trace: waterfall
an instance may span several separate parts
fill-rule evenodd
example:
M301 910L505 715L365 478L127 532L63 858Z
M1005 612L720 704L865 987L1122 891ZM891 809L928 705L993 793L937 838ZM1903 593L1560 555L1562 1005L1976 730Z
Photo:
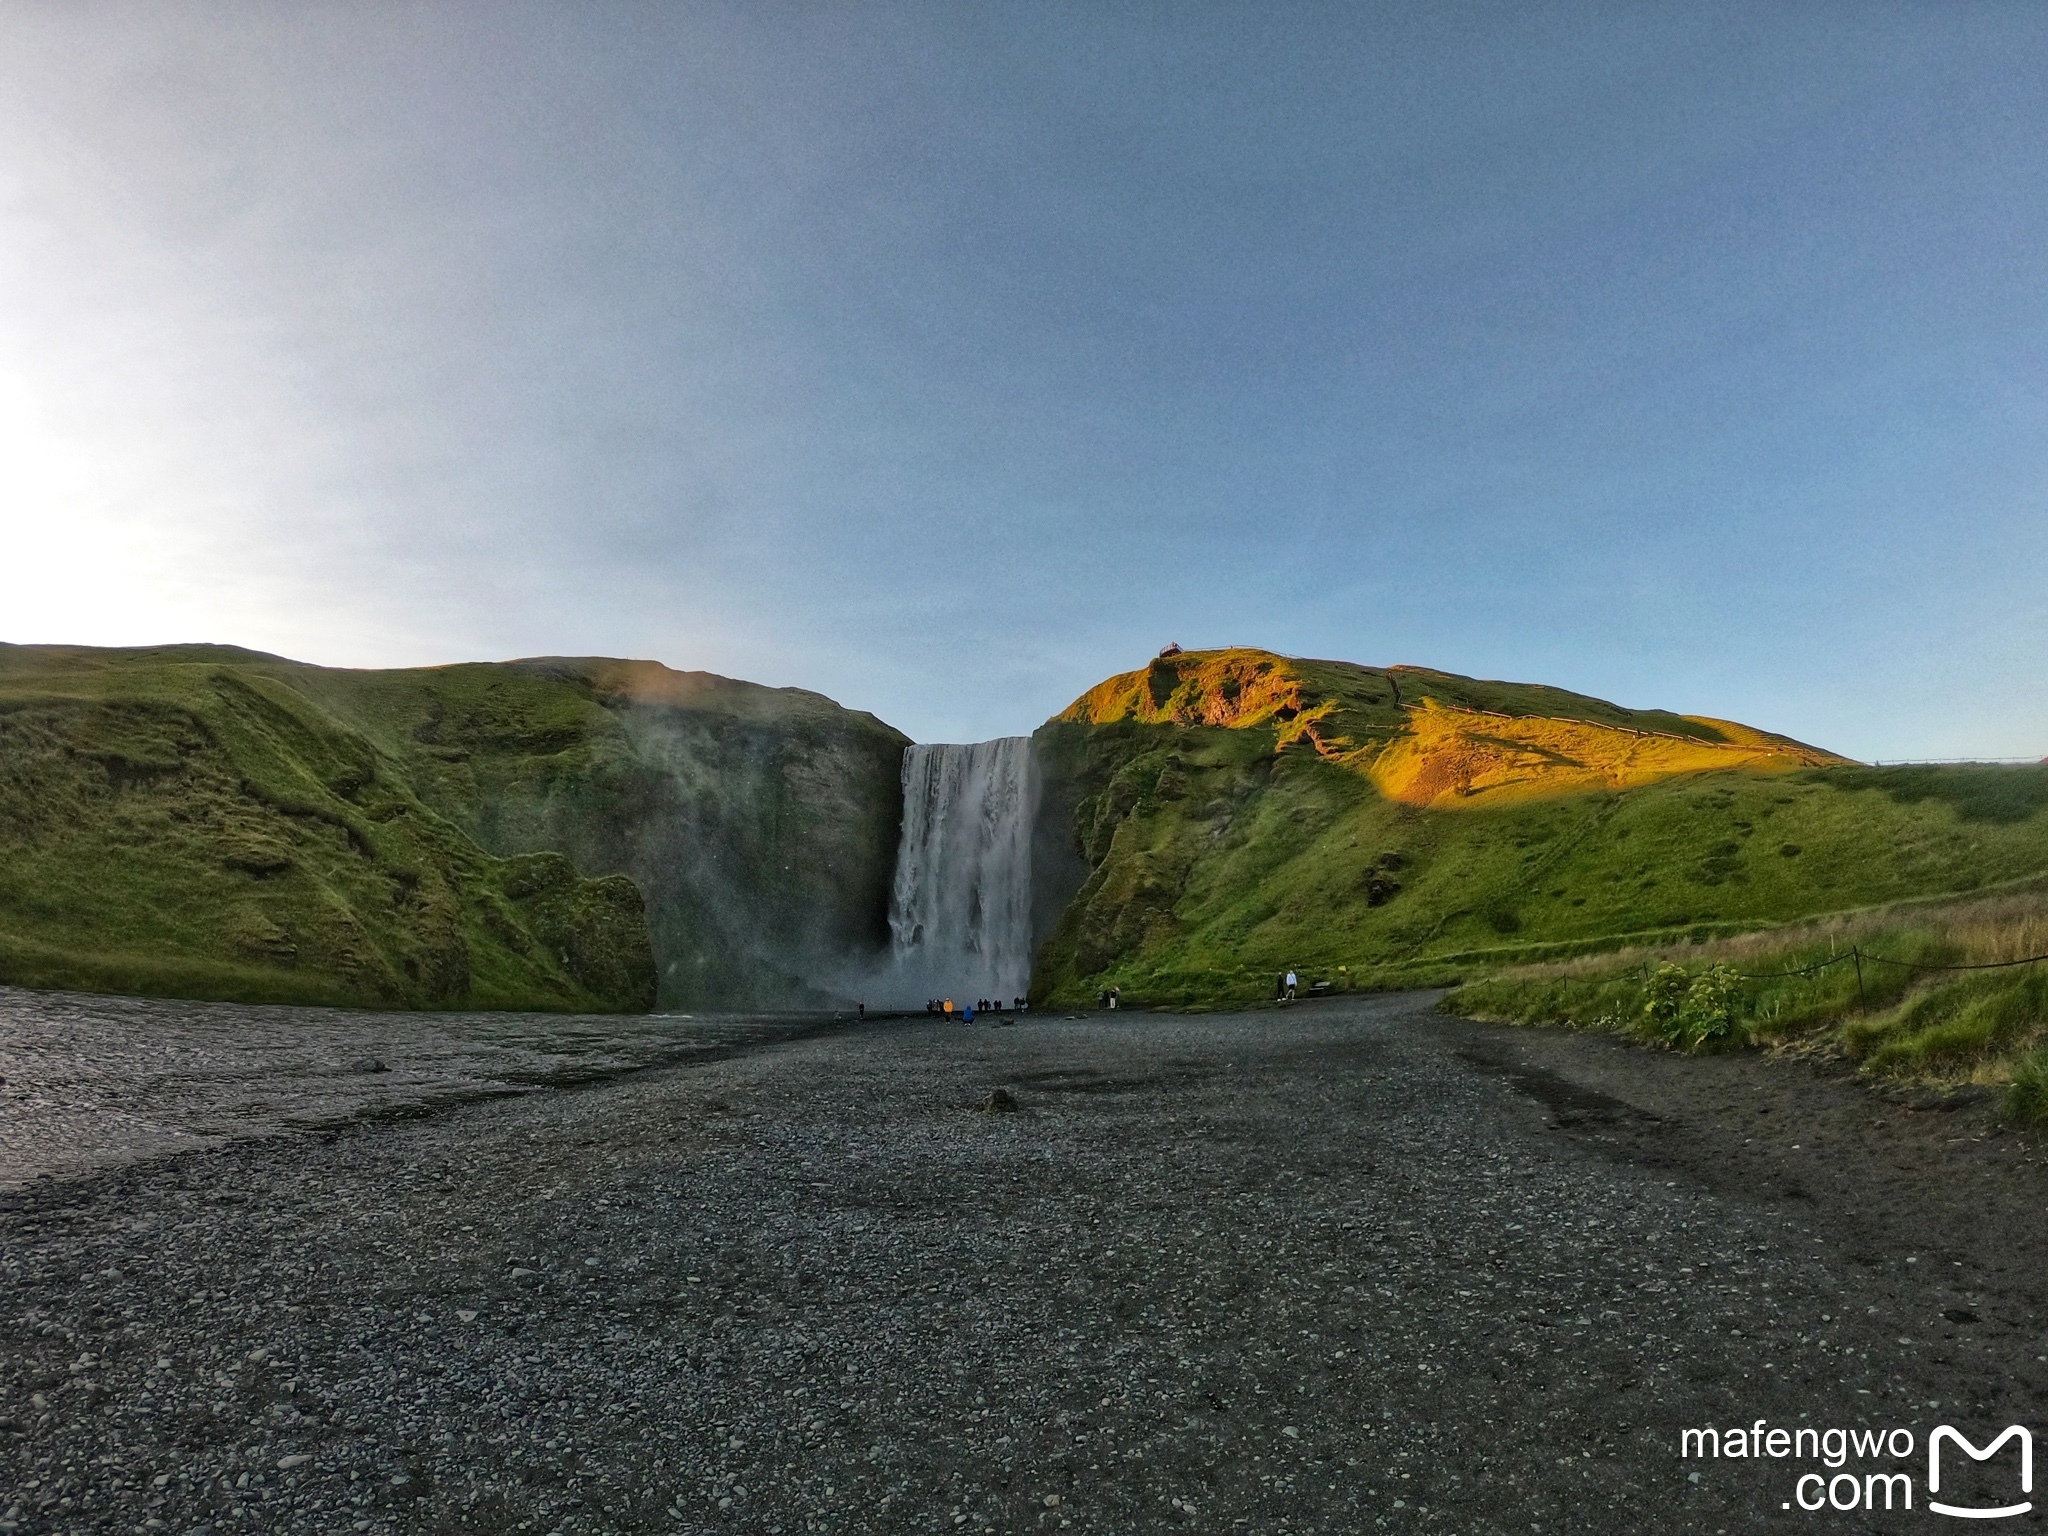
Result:
M965 1001L985 997L1007 1000L1027 992L1031 961L1030 865L1035 792L1030 738L1013 737L966 745L912 745L903 763L903 825L890 912L895 977L904 990Z

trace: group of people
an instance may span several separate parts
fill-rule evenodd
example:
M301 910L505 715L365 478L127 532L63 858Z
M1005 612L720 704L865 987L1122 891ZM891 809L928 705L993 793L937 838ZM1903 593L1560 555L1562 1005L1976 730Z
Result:
M993 1013L999 1015L1005 1012L1022 1013L1028 1011L1028 999L1015 996L1007 1006L999 999L981 999L971 1004L957 1005L952 998L928 999L925 1008L926 1014L943 1017L949 1022L956 1018L971 1023L978 1013Z

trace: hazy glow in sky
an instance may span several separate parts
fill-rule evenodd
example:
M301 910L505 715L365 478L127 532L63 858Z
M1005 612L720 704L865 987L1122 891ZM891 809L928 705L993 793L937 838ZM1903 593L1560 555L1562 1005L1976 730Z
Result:
M389 665L547 653L626 654L824 691L930 740L1019 732L1169 640L1431 665L1747 720L1864 756L2048 751L2048 10L2036 5L1593 7L926 6L50 5L0 11L0 639L102 643L226 640L333 664Z

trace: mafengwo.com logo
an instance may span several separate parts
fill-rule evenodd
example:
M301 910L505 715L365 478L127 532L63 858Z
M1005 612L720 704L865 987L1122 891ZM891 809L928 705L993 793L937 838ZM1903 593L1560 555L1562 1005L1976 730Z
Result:
M1773 1427L1761 1419L1747 1427L1682 1429L1679 1454L1686 1461L1783 1462L1787 1480L1779 1508L1839 1514L1916 1510L1965 1519L1985 1520L2018 1517L2033 1511L2033 1438L2029 1427L2011 1424L1980 1444L1949 1424L1935 1425L1924 1441L1925 1483L1917 1481L1923 1442L1911 1427L1859 1430Z

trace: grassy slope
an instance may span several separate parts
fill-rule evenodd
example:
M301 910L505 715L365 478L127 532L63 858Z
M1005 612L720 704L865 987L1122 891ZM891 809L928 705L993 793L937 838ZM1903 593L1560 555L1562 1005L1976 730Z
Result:
M0 978L11 983L230 999L381 1006L634 1009L652 1001L653 969L638 892L625 879L584 880L558 855L496 859L424 802L386 754L295 687L291 665L227 647L179 647L142 651L0 646Z
M1873 1082L1951 1090L1976 1086L2004 1086L2008 1111L2020 1120L2048 1121L2048 965L2012 963L2048 954L2048 880L2036 878L1993 896L1907 904L1724 940L1512 969L1459 988L1445 1006L1474 1017L1608 1030L1679 1048L1713 1050L1756 1044L1846 1060ZM1661 1025L1650 1005L1660 991L1678 1005Z
M1477 681L1411 668L1371 669L1230 650L1173 657L1095 688L1037 735L1049 806L1066 815L1090 872L1041 951L1034 986L1045 1000L1078 1001L1113 981L1135 998L1188 1001L1268 996L1277 970L1423 980L1548 953L1612 947L1626 935L1658 931L1721 932L2005 880L2048 868L2048 772L2030 768L1866 769L1790 740L1722 721L1621 708L1552 689Z

